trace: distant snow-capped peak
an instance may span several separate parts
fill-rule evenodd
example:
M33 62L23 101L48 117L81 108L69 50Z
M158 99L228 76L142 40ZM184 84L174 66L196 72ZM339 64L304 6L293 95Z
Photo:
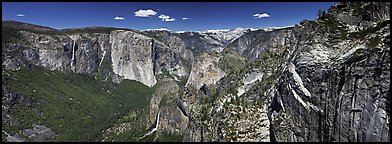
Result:
M215 43L220 43L224 45L231 43L243 35L249 32L253 31L262 30L266 32L272 31L285 28L292 27L294 26L285 26L283 27L275 27L255 28L243 28L239 27L234 29L219 29L200 31L172 31L166 28L150 29L142 30L145 31L167 31L180 34L183 33L197 33L205 36L205 38L209 39L212 41L218 41Z
M203 31L202 34L205 34L210 36L226 44L233 42L236 39L240 37L244 34L252 30L253 29L247 28L237 28L235 29L225 29L209 30Z
M284 26L282 27L273 27L255 28L243 28L239 27L234 29L216 29L201 31L173 31L169 29L165 28L149 29L141 30L144 31L168 31L178 33L194 32L195 33L204 34L215 35L213 34L219 35L242 35L242 34L247 32L250 31L264 30L265 31L272 31L274 30L286 28L292 27L294 26ZM231 36L227 36L229 37Z
M271 31L281 29L293 27L295 26L284 26L282 27L269 27L261 28L262 30L267 31Z
M141 31L172 31L166 28L159 28L157 29L146 29Z
M213 33L226 32L230 31L230 29L218 29L214 30L209 30L203 31L200 33Z

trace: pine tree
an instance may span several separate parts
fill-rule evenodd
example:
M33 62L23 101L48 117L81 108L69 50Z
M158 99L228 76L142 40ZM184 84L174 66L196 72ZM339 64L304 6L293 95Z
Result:
M319 9L317 14L318 16L318 18L322 18L324 16L325 12L324 10L320 9Z

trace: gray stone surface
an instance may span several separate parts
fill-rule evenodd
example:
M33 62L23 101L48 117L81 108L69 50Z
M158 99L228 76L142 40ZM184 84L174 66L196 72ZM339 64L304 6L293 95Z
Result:
M3 45L2 64L7 69L18 70L24 67L28 68L37 65L53 70L90 74L95 73L97 78L119 82L123 79L136 80L150 87L156 85L158 75L166 71L176 80L162 80L150 102L150 124L154 121L157 111L161 112L158 131L181 132L184 136L183 141L294 141L321 142L325 141L342 142L369 142L390 141L389 131L390 111L390 28L389 3L371 2L362 3L352 2L344 2L332 6L325 15L314 21L305 20L294 26L281 29L264 29L239 31L237 35L219 38L221 34L191 32L177 33L166 31L135 31L115 30L108 33L61 35L47 35L23 31L19 32L28 43ZM233 50L248 60L243 68L232 70L222 70L220 66L223 47ZM50 129L36 124L33 129L23 130L23 134L37 141L42 141L55 135ZM3 110L24 98L3 88ZM2 112L3 123L11 124L16 123L7 112ZM184 77L188 77L185 88L178 86L176 81ZM6 137L10 141L24 141L17 135ZM170 100L168 104L159 106L163 97ZM207 94L208 102L202 100Z

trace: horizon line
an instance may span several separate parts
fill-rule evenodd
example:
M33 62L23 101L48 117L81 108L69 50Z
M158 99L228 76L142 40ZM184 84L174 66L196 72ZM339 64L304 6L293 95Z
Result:
M76 27L58 28L53 27L45 25L37 24L26 22L10 19L2 19L2 22L7 21L12 21L29 24L34 25L51 28L54 29L58 30L73 29L79 29L96 27L99 28L99 27L108 28L119 28L135 30L142 31L162 31L181 32L199 32L204 33L210 30L219 31L228 31L238 29L254 29L258 30L263 29L274 28L279 29L293 27L298 24L293 25L283 26L269 26L256 28L254 27L244 27L238 26L240 27L226 28L209 29L203 30L171 30L165 27L153 28L139 29L127 27L122 27L104 26L90 26Z

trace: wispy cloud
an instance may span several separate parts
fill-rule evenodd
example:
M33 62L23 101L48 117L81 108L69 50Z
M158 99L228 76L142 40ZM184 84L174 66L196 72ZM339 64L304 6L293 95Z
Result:
M124 20L125 18L117 16L113 19L118 20Z
M151 9L144 10L142 9L137 11L133 13L135 13L135 16L142 17L149 17L157 14L158 13Z
M183 17L182 20L187 20L189 18Z
M167 15L161 14L158 18L162 19L162 21L170 22L171 21L175 21L175 18L171 18L171 17Z
M17 14L16 16L20 17L24 17L26 15L24 14Z
M175 19L174 18L170 18L168 19L164 19L162 20L168 22L175 21Z
M162 14L157 18L164 19L169 19L171 17L163 14Z
M261 13L263 14L258 13L253 15L255 18L266 18L270 17L270 15L266 13Z

